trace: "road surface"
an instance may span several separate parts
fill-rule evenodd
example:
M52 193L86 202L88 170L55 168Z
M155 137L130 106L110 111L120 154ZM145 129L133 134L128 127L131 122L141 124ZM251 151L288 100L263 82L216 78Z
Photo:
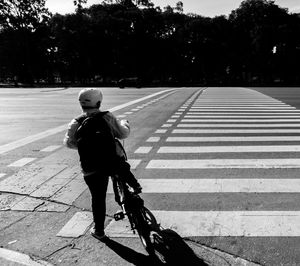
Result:
M300 145L300 88L214 88L174 88L128 89L104 88L103 109L110 110L121 119L129 119L131 126L131 137L124 142L134 174L139 178L143 188L142 196L147 207L151 209L163 227L173 229L188 242L213 248L262 265L300 265L300 202L299 159ZM101 244L95 246L95 240L89 236L88 231L92 221L89 192L81 176L76 152L61 146L67 123L81 111L76 100L79 88L65 89L1 89L0 94L0 122L1 126L0 147L0 245L5 248L22 252L46 260L55 265L123 265L138 264L133 258L138 255L141 262L147 258L137 237L130 232L127 222L115 222L110 217L118 208L114 202L112 190L108 189L106 233L121 244L131 248L129 258Z

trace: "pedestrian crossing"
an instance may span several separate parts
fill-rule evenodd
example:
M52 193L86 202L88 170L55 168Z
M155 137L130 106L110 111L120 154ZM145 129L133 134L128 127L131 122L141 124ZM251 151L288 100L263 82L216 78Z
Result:
M300 236L299 220L300 213L292 209L277 207L272 201L272 208L263 209L245 208L242 202L237 210L233 207L222 209L223 203L214 202L209 210L204 208L206 195L223 195L233 194L238 198L245 194L250 198L256 198L259 193L261 200L260 206L265 206L265 201L270 200L267 195L280 195L284 193L294 195L300 191L300 182L296 175L288 176L289 170L296 170L300 168L299 154L300 150L300 111L280 101L250 89L236 88L209 88L198 90L184 103L158 128L132 153L130 162L143 187L142 197L163 227L173 229L183 237L188 236L202 237L207 236L259 236L263 237L280 236ZM69 168L67 162L54 163L50 157L35 163L26 170L22 170L12 177L1 182L1 190L17 193L5 209L28 211L66 211L72 203L86 188L78 166ZM91 212L77 212L58 232L57 236L68 237L77 237L85 233L92 222ZM115 222L111 221L105 230L112 237L138 237L132 234L127 220ZM45 148L44 152L56 151L55 157L66 158L65 149L57 151L57 145ZM276 170L284 170L285 176L272 175ZM171 203L173 207L169 208L169 201L178 198L178 209L175 201ZM24 181L24 176L28 176L27 171L34 174ZM38 199L38 197L49 198L48 202ZM165 202L161 204L157 203L163 196ZM108 193L112 196L113 192L109 185ZM181 201L182 197L191 198L191 200ZM47 169L40 171L43 165L47 165ZM237 172L231 177L232 170ZM0 194L0 203L4 197ZM150 154L149 159L144 158ZM268 175L268 171L274 171ZM4 195L7 202L8 197Z
M239 88L209 88L197 92L187 101L159 128L145 142L142 147L137 149L133 156L142 156L151 150L152 156L148 162L137 168L137 173L142 177L140 181L143 187L143 198L163 227L172 229L184 237L204 237L208 236L219 237L227 236L244 237L267 237L300 236L300 212L287 209L283 210L272 201L272 209L260 210L248 208L242 209L246 204L241 202L238 210L232 208L221 210L227 204L216 201L213 209L207 210L203 207L207 195L222 195L235 194L238 198L245 194L250 199L257 200L258 193L262 201L259 206L266 206L269 199L267 195L280 195L284 193L300 193L300 180L293 175L290 179L287 171L300 168L299 149L300 139L299 134L300 126L299 111L292 106L251 89ZM117 237L133 237L127 221L121 222L111 221L106 230L109 235ZM190 194L192 201L178 202L178 210L174 210L176 203L169 203L173 208L168 207L168 197L172 200L183 197L188 198ZM265 175L270 171L274 172L285 169L285 176L275 175ZM156 202L163 197L165 206ZM236 171L234 177L230 177L232 169ZM222 170L222 175L214 171L218 169ZM203 177L207 173L208 178ZM260 169L264 172L256 171ZM113 193L110 188L109 193ZM152 143L156 144L150 147Z

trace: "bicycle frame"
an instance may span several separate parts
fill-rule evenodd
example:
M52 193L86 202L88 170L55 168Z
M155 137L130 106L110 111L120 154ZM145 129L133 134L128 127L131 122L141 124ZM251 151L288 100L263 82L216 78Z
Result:
M118 174L114 176L112 176L113 186L115 197L116 202L121 206L122 210L122 214L119 212L114 215L115 220L120 220L127 216L131 226L131 228L135 233L136 227L136 225L132 216L133 216L134 210L142 208L144 206L143 201L138 195L130 191L129 190L127 185Z

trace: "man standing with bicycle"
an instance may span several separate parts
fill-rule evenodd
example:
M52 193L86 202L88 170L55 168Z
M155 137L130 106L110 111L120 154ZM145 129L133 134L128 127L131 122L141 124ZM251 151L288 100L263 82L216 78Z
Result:
M70 122L64 139L64 143L67 147L78 150L84 179L90 191L92 199L92 207L94 222L94 226L91 231L92 236L102 241L107 238L104 232L104 225L106 213L106 194L109 176L117 174L123 177L136 193L141 193L141 187L133 175L130 170L130 166L126 161L126 157L124 153L116 143L115 138L120 139L124 139L128 137L130 133L130 129L128 121L124 120L119 121L113 114L107 111L105 112L99 111L103 97L101 91L97 89L90 88L81 90L78 97L83 113Z

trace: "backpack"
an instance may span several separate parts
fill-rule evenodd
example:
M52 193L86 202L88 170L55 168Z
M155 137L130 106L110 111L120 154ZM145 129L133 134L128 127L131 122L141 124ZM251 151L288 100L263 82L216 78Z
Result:
M111 129L104 118L104 116L109 112L98 112L89 116L85 115L80 116L76 119L80 125L76 132L76 137L79 156L82 169L85 172L89 172L100 171L101 173L109 175L113 173L115 167L117 162L116 150L116 146L115 139L111 131Z

